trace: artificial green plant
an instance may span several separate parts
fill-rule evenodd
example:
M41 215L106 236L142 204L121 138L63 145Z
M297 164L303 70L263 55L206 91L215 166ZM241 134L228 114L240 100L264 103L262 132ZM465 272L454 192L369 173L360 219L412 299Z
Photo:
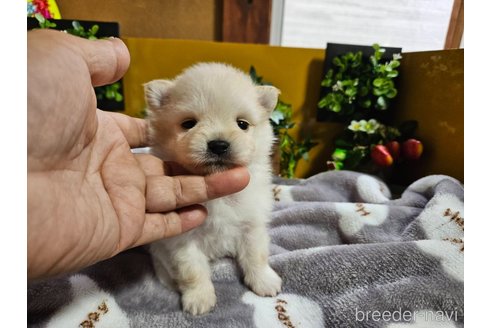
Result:
M318 106L335 113L339 117L346 120L359 119L365 118L377 111L383 111L389 108L391 100L396 97L397 93L394 80L399 74L398 69L401 57L399 54L394 55L392 60L383 63L381 60L384 53L385 49L376 44L373 46L374 52L367 61L363 56L361 51L355 52L349 52L333 59L333 68L329 69L321 84L324 87L328 88L328 91L319 102Z
M274 133L277 138L278 145L280 152L279 175L285 178L294 178L297 165L300 160L309 160L309 151L318 143L311 141L313 140L309 137L298 142L288 131L295 127L296 123L292 121L292 105L284 102L279 99L276 106L271 115L270 120ZM263 85L272 85L269 83L263 81L263 77L257 75L255 68L251 65L249 73L251 78L256 84Z
M344 169L368 171L373 172L379 168L391 166L396 160L401 160L400 154L400 142L404 143L411 139L412 145L420 142L412 138L417 126L417 121L406 121L397 127L386 124L384 114L390 107L392 101L398 93L394 80L399 74L400 59L402 58L400 54L394 54L391 60L383 62L383 55L386 50L378 45L373 44L373 54L366 59L361 51L348 53L335 57L332 62L333 67L329 69L320 84L329 90L320 100L318 104L319 108L330 111L337 120L345 124L345 128L342 134L335 139L335 150L327 164L329 169ZM415 159L420 157L422 146L419 153L406 145L403 150L403 157Z

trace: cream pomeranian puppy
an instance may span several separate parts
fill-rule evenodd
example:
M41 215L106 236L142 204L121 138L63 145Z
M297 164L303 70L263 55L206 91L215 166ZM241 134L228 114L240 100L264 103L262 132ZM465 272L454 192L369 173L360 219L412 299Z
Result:
M269 239L267 228L273 202L271 179L270 154L274 136L268 119L277 102L279 90L271 86L256 86L248 75L233 67L218 63L200 63L187 69L173 80L154 80L143 85L148 109L152 152L164 160L176 162L192 173L202 175L217 172L238 166L248 167L250 174L250 183L243 191L205 203L209 216L202 225L181 235L151 243L150 249L158 277L165 283L170 277L181 293L182 308L195 316L208 312L216 305L216 297L211 278L210 260L228 256L235 257L244 274L244 282L259 296L275 296L281 289L281 279L268 263Z

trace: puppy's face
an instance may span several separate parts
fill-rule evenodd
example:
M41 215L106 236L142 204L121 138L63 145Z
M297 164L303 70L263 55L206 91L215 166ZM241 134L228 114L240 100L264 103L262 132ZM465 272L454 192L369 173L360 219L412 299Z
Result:
M151 141L154 152L165 160L175 161L191 172L197 174L207 174L224 170L236 166L245 166L268 157L273 137L269 121L270 113L276 105L279 91L275 87L263 86L255 86L247 75L234 68L221 64L204 63L191 67L173 81L165 80L154 80L144 85L146 99L149 111Z

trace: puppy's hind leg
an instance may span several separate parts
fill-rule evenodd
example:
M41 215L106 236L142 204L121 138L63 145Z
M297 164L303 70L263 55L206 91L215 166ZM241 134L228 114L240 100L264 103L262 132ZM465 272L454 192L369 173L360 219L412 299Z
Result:
M172 257L172 269L174 278L182 294L181 299L183 310L193 315L200 315L208 312L216 305L216 297L214 288L211 279L211 272L208 259L202 251L193 243L189 243L184 247L175 252Z
M262 225L254 225L249 228L241 240L238 245L237 259L243 271L245 283L259 296L275 296L280 292L282 283L281 279L275 271L268 265L269 241L269 237L266 228Z

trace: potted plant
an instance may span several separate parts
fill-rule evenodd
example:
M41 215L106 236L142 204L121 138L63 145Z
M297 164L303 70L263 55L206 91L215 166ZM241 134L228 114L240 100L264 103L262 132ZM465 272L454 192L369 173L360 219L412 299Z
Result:
M292 121L292 105L284 102L280 98L275 108L271 115L270 120L274 133L277 138L275 148L278 150L273 152L273 165L275 172L280 176L286 178L294 178L297 165L300 159L309 160L308 152L318 143L313 141L309 137L298 142L288 131L295 127L296 123ZM271 85L270 83L264 82L262 77L257 75L255 68L252 65L249 72L250 76L255 83L261 85Z
M325 76L321 83L322 89L321 97L318 104L318 119L336 121L345 125L344 132L335 139L335 150L327 164L329 169L346 169L363 171L376 174L387 168L405 160L415 160L421 157L423 149L422 143L413 137L418 125L416 121L408 121L394 127L388 123L389 119L387 114L393 100L398 94L395 80L398 76L401 56L396 48L384 48L375 43L372 47L354 46L337 45L331 46L327 45L327 58L325 62Z

